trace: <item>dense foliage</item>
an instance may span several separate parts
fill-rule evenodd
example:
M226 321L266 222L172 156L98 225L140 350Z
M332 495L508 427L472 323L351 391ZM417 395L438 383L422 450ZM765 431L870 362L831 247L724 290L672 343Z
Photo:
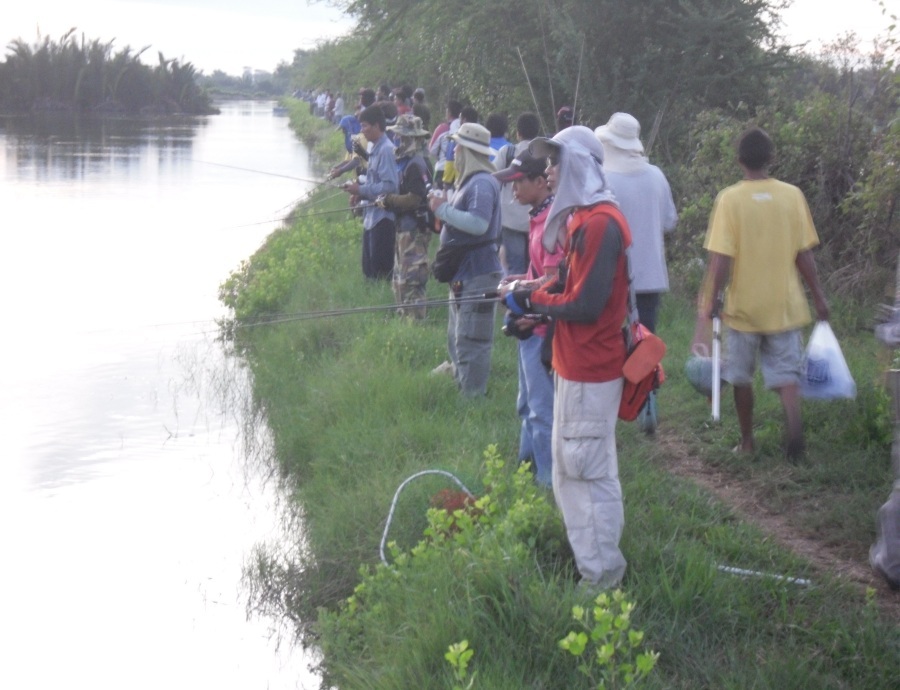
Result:
M839 38L821 55L811 56L785 45L779 34L779 14L787 0L568 0L552 3L542 0L468 2L464 0L333 0L359 21L353 34L294 54L293 87L330 88L353 94L360 86L409 84L426 88L435 118L442 116L442 105L450 96L473 104L484 119L489 112L505 112L512 122L523 110L538 110L547 132L554 132L556 108L574 104L580 123L599 126L615 111L629 111L642 122L645 148L671 181L682 221L668 251L676 269L697 259L716 191L740 179L733 151L735 137L750 124L769 129L779 153L773 175L799 186L808 197L822 245L818 260L828 290L862 301L879 296L892 275L897 256L900 143L900 46L894 34L895 18L885 13L884 35L874 46L861 46L851 33Z
M718 107L737 100L758 100L764 93L765 79L773 67L785 63L785 51L775 48L775 34L766 19L783 4L782 0L695 0L687 3L668 0L568 0L551 3L541 0L467 2L463 0L344 0L333 3L358 18L358 29L349 37L332 42L302 56L306 73L315 83L339 87L378 83L426 85L442 97L463 97L485 112L499 108L515 112L538 105L540 116L552 128L557 107L574 104L582 121L597 125L596 117L618 110L628 111L647 123L671 109L678 113L696 107Z
M288 91L290 80L289 67L283 62L276 69L274 73L260 70L245 70L243 74L239 76L230 75L220 70L215 70L210 76L202 73L197 76L197 83L208 92L213 98L274 98L285 95Z
M119 114L207 114L215 111L207 94L196 82L197 73L192 64L166 58L160 53L156 66L145 65L140 59L145 49L135 52L129 47L114 52L112 41L78 39L73 28L56 41L46 37L32 45L18 38L8 45L6 59L0 65L0 110L7 113L42 112L104 113Z

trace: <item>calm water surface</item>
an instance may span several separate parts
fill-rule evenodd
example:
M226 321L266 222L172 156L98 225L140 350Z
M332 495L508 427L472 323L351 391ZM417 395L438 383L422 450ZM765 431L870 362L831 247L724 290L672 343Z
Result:
M218 284L257 247L309 185L288 177L311 178L308 153L268 102L222 104L222 115L178 124L109 123L98 126L0 120L0 241L3 336L0 340L0 417L4 453L0 469L0 588L5 602L0 620L0 688L316 688L303 655L276 643L274 622L247 619L240 570L255 544L281 540L278 495L260 476L266 471L244 457L239 414L229 400L244 393L240 369L221 355L212 319L224 313L216 296Z

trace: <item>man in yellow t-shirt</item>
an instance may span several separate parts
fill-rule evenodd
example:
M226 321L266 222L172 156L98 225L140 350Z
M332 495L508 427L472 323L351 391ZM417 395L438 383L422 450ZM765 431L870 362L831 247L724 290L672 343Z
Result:
M732 384L742 440L736 450L746 452L754 451L752 383L759 354L765 385L779 393L786 416L787 456L794 459L803 454L804 447L799 390L803 352L801 329L812 320L800 277L811 291L818 320L828 320L828 305L818 279L812 248L819 243L805 196L797 187L768 177L767 169L774 156L774 145L763 129L753 128L743 134L738 143L738 161L744 172L744 180L719 192L710 220L705 245L709 252L713 299L709 311L710 318L721 315L728 328L726 335L727 360L723 369L723 378Z

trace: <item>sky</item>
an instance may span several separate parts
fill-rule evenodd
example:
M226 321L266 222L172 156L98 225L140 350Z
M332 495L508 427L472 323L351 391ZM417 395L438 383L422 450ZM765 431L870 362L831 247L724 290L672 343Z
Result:
M321 0L5 0L0 11L0 36L4 47L18 37L33 45L38 34L57 40L73 26L89 40L114 41L114 48L120 50L128 46L135 50L151 46L143 56L154 64L160 51L167 57L189 62L208 75L217 69L233 75L242 75L246 68L272 72L280 62L291 62L295 48L313 48L319 40L339 36L351 28L352 22ZM890 21L882 15L876 0L794 0L793 7L782 14L786 22L785 34L793 42L808 42L812 50L852 29L868 44L874 36L885 31ZM900 0L884 0L889 13L900 15Z
M233 75L242 75L247 68L272 72L280 62L291 63L296 48L313 48L321 38L332 38L347 32L353 24L338 11L316 0L4 0L0 12L0 37L4 48L17 37L33 45L38 34L57 40L73 26L89 40L114 41L114 51L130 46L134 51L151 45L144 55L151 64L156 62L160 51L167 59L174 58L188 63L208 74L218 69Z

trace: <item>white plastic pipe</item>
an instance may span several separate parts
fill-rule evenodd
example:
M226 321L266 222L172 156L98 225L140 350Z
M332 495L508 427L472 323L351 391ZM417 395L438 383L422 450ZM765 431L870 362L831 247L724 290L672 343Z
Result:
M768 573L722 565L718 565L717 569L722 572L740 576L749 576L773 579L803 586L808 586L812 584L810 580L807 579Z
M715 317L712 321L713 332L712 337L712 420L717 423L720 419L721 373L721 318Z

